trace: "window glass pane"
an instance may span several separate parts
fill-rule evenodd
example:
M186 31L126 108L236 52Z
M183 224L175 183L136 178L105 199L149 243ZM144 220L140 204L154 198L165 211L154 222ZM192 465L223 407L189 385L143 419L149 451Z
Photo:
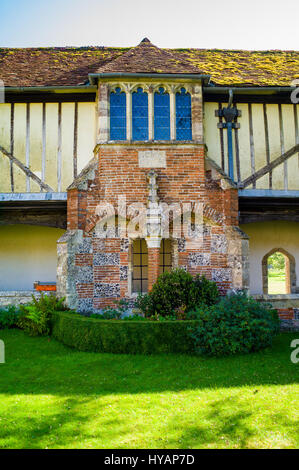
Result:
M166 91L161 87L158 92L155 92L154 97L154 140L170 140L170 101L169 94L164 92Z
M142 272L141 267L135 266L134 267L134 277L135 281L137 279L141 279L141 276Z
M166 271L170 271L172 268L172 261L171 244L171 240L167 239L163 239L161 242L160 251L160 263L159 272L160 274Z
M165 239L164 241L163 239L164 245L164 252L167 253L171 253L171 241L169 239Z
M164 264L170 266L171 266L171 254L165 253L164 256Z
M144 239L138 239L133 242L133 263L132 284L132 288L133 292L147 292L148 268L147 264L148 262L148 256L147 247L146 243Z
M142 88L138 88L137 92L133 92L132 97L132 127L133 125L132 136L133 140L148 140L148 97L147 93L143 92Z
M124 92L121 92L120 88L116 88L115 92L111 92L110 97L110 140L126 140L126 96Z
M133 290L133 292L142 292L141 287L141 281L139 280L133 280L132 286Z
M146 241L143 239L141 239L140 242L141 250L140 250L141 252L146 254L148 253Z
M186 91L183 87L180 92L176 93L176 140L192 140L192 134L191 113L191 98L190 94L186 92Z

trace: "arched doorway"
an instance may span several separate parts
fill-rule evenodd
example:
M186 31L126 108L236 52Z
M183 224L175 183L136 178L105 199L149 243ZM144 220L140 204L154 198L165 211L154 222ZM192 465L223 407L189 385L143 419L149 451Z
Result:
M264 294L269 294L273 295L278 294L289 294L295 291L296 287L295 258L292 255L282 248L274 248L264 256L262 262L263 284L263 290Z

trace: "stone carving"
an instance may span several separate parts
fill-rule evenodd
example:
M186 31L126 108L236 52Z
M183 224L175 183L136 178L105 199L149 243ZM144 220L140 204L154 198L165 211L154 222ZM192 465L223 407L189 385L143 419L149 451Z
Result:
M145 151L139 151L138 153L139 167L142 168L166 168L166 153L165 151L155 150L147 150Z

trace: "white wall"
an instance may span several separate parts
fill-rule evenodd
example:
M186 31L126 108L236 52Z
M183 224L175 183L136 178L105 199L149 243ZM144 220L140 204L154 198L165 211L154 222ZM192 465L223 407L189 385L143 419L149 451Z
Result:
M265 254L267 254L272 248L282 248L284 249L294 256L296 264L296 271L297 285L299 285L299 223L286 221L275 221L271 222L266 222L252 223L241 225L240 227L250 238L249 243L250 278L250 290L251 294L263 294L262 275L262 260Z
M15 103L13 115L11 103L0 104L0 145L10 152L11 118L12 114L14 118L13 130L14 142L14 156L27 166L40 178L44 177L44 182L50 186L54 191L65 191L67 186L71 184L74 178L73 170L75 111L75 103L61 103L61 128L59 132L59 103L46 103L43 114L43 103L30 103L28 108L29 114L29 123L28 130L26 120L28 106L24 103ZM93 152L95 145L95 102L79 102L77 112L78 116L77 123L77 166L78 174L94 156ZM30 178L29 190L26 175L14 164L14 192L40 192L40 186ZM0 192L11 192L10 171L9 159L0 152ZM59 138L61 132L61 143Z
M291 104L281 104L281 108L282 130L280 126L279 108L278 104L267 104L266 109L268 126L269 140L270 162L282 154L283 154L280 137L282 131L284 147L285 152L294 146L296 142L296 123L299 119L299 104L296 108ZM256 171L267 165L264 114L263 104L255 103L251 104L252 114L252 140L254 151L254 161L255 171ZM251 163L250 140L249 109L247 103L237 103L237 107L242 113L238 120L240 127L238 131L241 180L243 180L252 174ZM215 112L218 108L218 103L214 102L204 102L204 119L205 139L208 149L208 156L221 165L221 157L220 132L217 125L219 118L215 116ZM289 190L299 190L298 175L298 155L296 154L289 158L285 166L282 164L273 170L272 179L273 189L284 189L284 176L286 176L287 184ZM269 189L269 176L265 175L256 182L257 189ZM228 171L227 144L227 132L223 131L226 171ZM233 138L234 157L236 157L234 138ZM236 160L234 163L236 177ZM227 103L222 103L223 107L227 106ZM286 175L284 175L284 167L286 167ZM247 188L252 190L252 184ZM297 120L294 119L297 114Z
M64 233L64 230L47 227L23 225L12 225L8 226L0 226L0 290L32 290L34 281L47 281L56 282L56 242L60 236Z

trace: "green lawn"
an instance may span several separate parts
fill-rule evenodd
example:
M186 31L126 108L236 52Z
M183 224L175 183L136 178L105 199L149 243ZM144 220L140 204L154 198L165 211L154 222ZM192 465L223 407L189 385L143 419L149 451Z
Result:
M268 293L271 294L285 294L286 292L285 272L283 271L279 271L269 270L268 273Z
M273 349L250 355L219 359L207 359L183 355L138 356L84 353L71 350L51 339L43 338L30 338L17 330L0 331L0 338L6 342L6 364L0 364L0 448L242 448L299 448L299 364L292 364L290 360L290 341L298 335L284 334L277 338Z

